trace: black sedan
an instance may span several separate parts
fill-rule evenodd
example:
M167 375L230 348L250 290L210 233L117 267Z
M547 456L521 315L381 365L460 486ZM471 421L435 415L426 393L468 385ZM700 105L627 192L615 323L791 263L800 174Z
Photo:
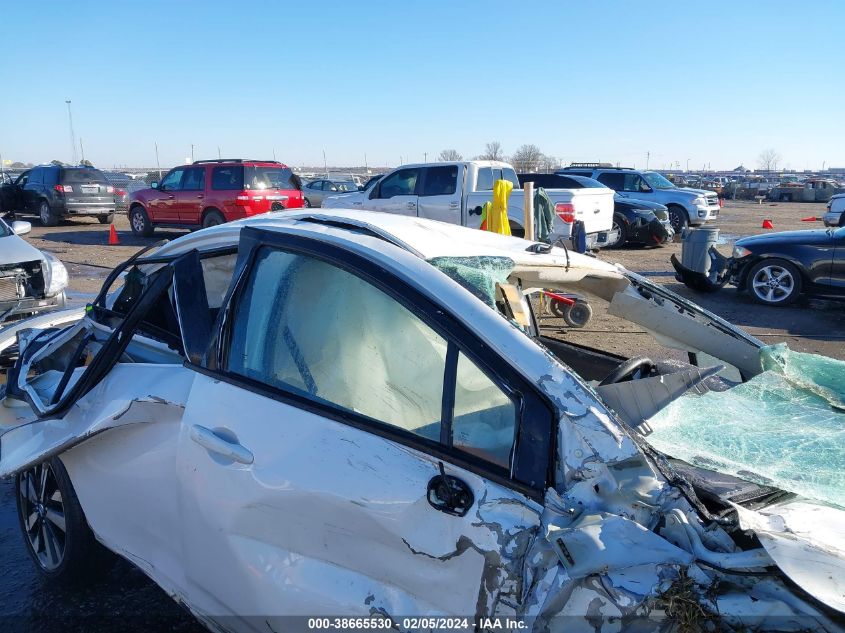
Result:
M671 240L674 235L670 222L667 207L653 202L621 197L617 193L614 197L614 209L613 228L614 232L618 229L620 238L614 243L610 243L605 246L617 248L629 243L634 243L654 246L663 244ZM601 183L589 177L554 174L523 173L517 175L521 186L526 182L533 182L535 186L550 189L607 188Z
M845 227L838 228L771 233L742 238L735 243L732 257L727 265L730 282L742 290L747 290L752 299L761 304L779 306L790 304L803 294L832 299L845 299Z

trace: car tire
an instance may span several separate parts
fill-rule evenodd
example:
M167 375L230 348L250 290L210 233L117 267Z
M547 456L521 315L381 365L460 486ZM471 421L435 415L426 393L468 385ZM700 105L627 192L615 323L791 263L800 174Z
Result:
M57 456L17 474L15 478L15 486L19 523L27 550L40 574L47 580L60 584L77 584L89 582L105 574L114 564L116 556L97 541L87 522L82 508L64 465Z
M509 226L511 234L514 237L525 238L525 231L522 227L517 224L513 222L509 222Z
M206 212L203 217L202 222L202 228L207 228L225 223L226 221L223 215L217 210L213 209Z
M773 258L767 258L758 262L751 267L746 278L746 287L752 299L756 302L764 305L777 306L788 305L796 301L801 294L802 288L802 277L796 266L784 260Z
M114 214L108 214L104 215L101 215L97 216L97 218L100 224L111 224L114 220Z
M303 205L304 208L312 208L312 205L309 199L308 198L304 198Z
M49 204L46 200L42 200L39 205L39 218L42 226L49 227L53 227L57 225L59 220L58 216L52 213Z
M154 228L146 212L142 206L138 205L131 207L129 215L130 226L134 235L142 237L148 237L153 236Z
M670 223L675 233L679 235L683 230L689 226L689 218L686 210L679 206L675 205L670 205L668 208L668 212Z
M628 225L622 216L615 215L613 219L612 230L619 230L619 237L616 242L608 245L609 248L621 248L628 242Z

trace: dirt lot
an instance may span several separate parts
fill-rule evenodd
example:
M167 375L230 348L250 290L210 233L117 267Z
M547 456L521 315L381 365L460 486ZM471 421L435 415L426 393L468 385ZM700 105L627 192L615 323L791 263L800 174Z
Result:
M659 248L629 248L601 252L600 258L621 263L631 270L645 274L736 324L767 343L787 342L792 349L823 354L845 360L845 304L815 300L801 302L788 308L774 308L756 305L747 296L728 286L713 295L697 294L675 281L669 258L672 253L680 254L681 244L675 243ZM164 239L174 239L186 233L178 230L158 231L153 238L137 238L132 235L125 217L118 217L116 223L121 244L117 246L107 246L108 229L92 219L78 219L54 228L42 228L33 217L33 230L27 237L37 247L51 251L66 263L71 275L70 297L82 301L97 291L109 270L142 247ZM761 225L764 218L771 219L775 231L820 228L822 223L801 222L802 217L823 215L825 205L808 203L757 203L727 201L718 222L724 242L718 247L726 255L730 254L733 241L739 237L764 232ZM593 302L594 316L586 328L579 330L566 329L561 319L543 318L541 323L557 336L626 355L684 356L660 348L648 335L623 321L607 315L599 302Z

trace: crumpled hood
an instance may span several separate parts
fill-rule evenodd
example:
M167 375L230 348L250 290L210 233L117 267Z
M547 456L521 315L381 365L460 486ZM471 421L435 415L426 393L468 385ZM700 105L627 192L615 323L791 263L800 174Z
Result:
M40 261L44 260L42 253L23 239L16 235L0 238L0 265L4 265L30 261Z
M794 582L823 603L837 611L845 613L845 511L834 507L802 500L795 500L781 505L771 506L757 513L733 504L737 511L742 529L754 531L769 555L780 569Z

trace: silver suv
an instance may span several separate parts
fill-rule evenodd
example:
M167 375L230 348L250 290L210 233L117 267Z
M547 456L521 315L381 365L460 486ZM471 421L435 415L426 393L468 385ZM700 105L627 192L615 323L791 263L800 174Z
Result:
M592 178L613 189L622 197L644 200L661 204L667 207L671 224L676 233L690 225L700 225L717 217L720 210L717 194L712 191L678 187L657 172L653 171L640 171L628 168L616 168L599 164L581 163L575 163L554 173L564 175L574 175Z

